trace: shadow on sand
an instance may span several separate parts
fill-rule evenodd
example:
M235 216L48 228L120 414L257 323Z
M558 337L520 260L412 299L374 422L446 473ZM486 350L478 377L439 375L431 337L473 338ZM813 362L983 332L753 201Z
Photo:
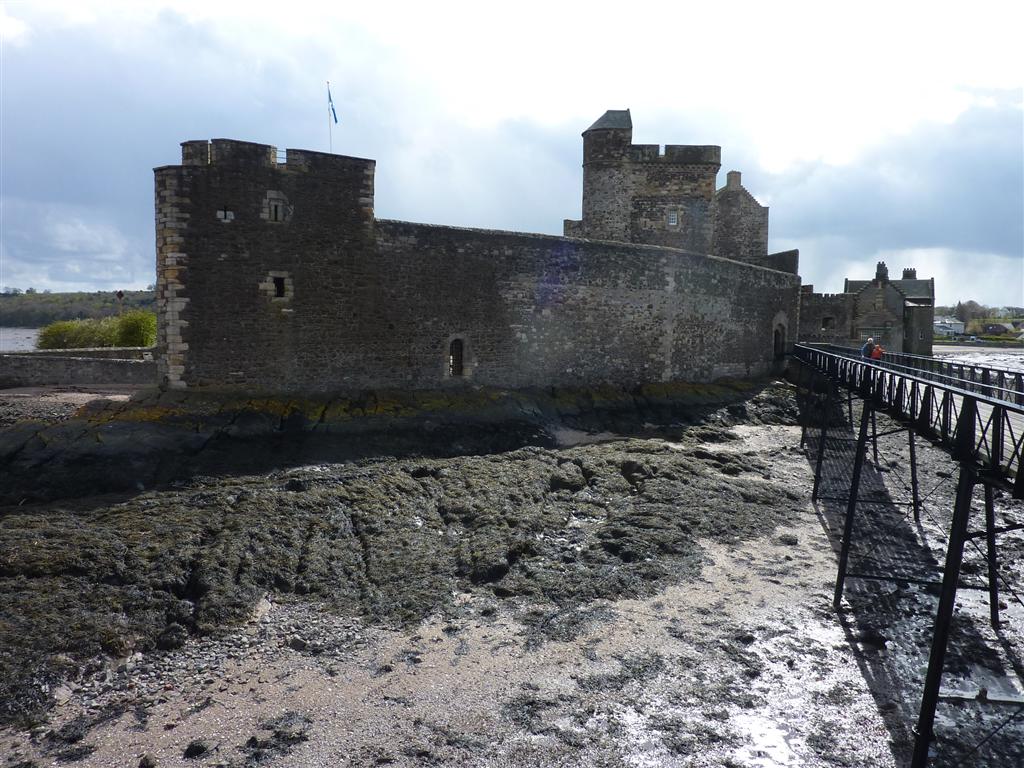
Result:
M910 765L942 578L947 536L955 497L957 465L949 455L918 437L917 458L923 500L919 523L913 517L908 434L884 414L878 414L877 459L873 450L870 431L856 509L843 606L836 616L890 733L892 752L897 765ZM1024 678L1024 645L1019 634L1004 627L997 632L989 624L986 562L982 550L967 542L936 719L931 766L1024 766L1024 706L1021 682ZM856 436L844 405L830 414L816 511L838 561L855 456ZM812 414L805 447L812 467L816 466L820 443L820 414ZM859 423L861 404L854 405L852 423ZM974 514L972 530L982 522ZM1019 594L1021 584L1010 584Z

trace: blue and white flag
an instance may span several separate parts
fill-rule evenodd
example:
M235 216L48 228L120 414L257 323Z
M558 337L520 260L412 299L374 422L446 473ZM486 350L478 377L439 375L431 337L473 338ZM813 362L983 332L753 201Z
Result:
M329 86L328 84L328 100L329 108L335 124L337 124L338 120L333 103Z

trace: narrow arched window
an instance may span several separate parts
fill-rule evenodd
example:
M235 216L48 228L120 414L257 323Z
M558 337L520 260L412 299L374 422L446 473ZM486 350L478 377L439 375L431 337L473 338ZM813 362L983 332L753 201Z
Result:
M456 338L451 341L449 348L449 375L453 377L460 377L464 375L464 345L461 339Z
M773 336L773 346L775 358L779 359L785 356L786 340L786 330L784 326L780 325L775 328Z

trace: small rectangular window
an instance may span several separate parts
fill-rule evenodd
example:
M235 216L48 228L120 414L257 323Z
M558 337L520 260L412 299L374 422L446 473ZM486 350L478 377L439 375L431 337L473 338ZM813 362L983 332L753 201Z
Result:
M285 297L285 277L275 277L273 278L275 297L277 298L281 298Z
M669 226L678 226L678 212L669 212L667 219Z

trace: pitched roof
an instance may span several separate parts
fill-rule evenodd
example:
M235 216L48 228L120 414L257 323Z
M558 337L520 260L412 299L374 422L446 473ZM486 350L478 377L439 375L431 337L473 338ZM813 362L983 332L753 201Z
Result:
M933 298L932 289L932 281L925 279L901 279L890 281L900 288L900 289L908 298L929 299Z
M933 299L931 280L923 279L901 279L897 280L890 280L889 284L895 287L909 299ZM858 293L874 281L868 280L848 280L846 282L846 293Z
M850 293L858 293L873 282L869 280L858 280L846 279L845 292Z
M625 110L607 110L604 115L589 127L584 133L595 130L632 130L632 124L629 108Z

